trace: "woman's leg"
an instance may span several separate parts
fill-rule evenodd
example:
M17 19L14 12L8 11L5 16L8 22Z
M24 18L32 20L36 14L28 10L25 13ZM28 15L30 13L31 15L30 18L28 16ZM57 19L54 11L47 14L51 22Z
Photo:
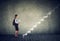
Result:
M15 37L18 37L18 33L19 29L18 30L18 25L16 25L15 28L16 29L15 33Z
M15 37L18 37L18 31L16 29L15 33Z

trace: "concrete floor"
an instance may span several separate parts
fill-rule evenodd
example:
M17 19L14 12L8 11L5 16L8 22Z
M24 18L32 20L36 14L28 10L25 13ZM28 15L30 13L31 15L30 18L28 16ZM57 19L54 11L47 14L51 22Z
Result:
M60 41L60 35L58 34L30 34L28 35L23 38L22 35L18 35L20 36L17 38L13 36L15 35L0 35L0 41Z

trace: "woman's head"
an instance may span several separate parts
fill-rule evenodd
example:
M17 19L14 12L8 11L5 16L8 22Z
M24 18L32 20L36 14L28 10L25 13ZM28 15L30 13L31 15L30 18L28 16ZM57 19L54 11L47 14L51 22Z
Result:
M17 16L19 15L15 14L15 18L19 17Z

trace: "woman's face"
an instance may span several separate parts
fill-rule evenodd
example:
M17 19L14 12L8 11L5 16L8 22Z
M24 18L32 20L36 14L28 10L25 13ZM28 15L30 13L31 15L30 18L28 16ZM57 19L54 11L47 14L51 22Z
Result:
M15 17L18 18L18 16Z

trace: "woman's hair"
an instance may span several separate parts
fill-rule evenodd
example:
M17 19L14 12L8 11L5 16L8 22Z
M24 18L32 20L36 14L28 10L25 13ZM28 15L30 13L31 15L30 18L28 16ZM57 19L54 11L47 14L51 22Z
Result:
M15 14L15 18L19 15Z

